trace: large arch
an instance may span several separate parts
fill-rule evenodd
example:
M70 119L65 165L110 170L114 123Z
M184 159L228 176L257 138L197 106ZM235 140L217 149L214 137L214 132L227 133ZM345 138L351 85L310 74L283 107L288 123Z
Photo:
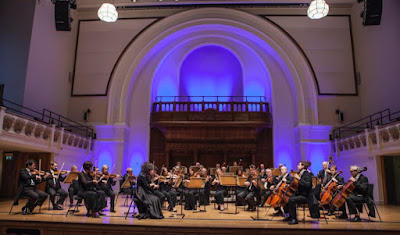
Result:
M116 124L129 126L130 130L127 134L129 146L124 147L124 165L138 165L148 157L149 131L148 125L151 102L152 79L158 66L168 54L182 46L188 46L187 52L201 44L219 44L222 38L226 44L236 44L248 48L266 68L271 89L273 115L274 121L286 113L294 117L283 122L274 122L274 127L281 131L274 133L274 140L287 138L287 143L277 146L278 150L274 151L274 158L290 158L295 161L300 159L300 148L299 133L295 128L301 124L318 125L317 90L310 66L302 53L286 34L273 24L262 18L238 10L219 8L205 8L185 11L164 19L153 25L134 41L129 46L118 62L112 76L109 93L107 122L112 125ZM287 92L287 97L278 98L282 91ZM279 148L289 148L280 152ZM282 104L289 106L282 108Z

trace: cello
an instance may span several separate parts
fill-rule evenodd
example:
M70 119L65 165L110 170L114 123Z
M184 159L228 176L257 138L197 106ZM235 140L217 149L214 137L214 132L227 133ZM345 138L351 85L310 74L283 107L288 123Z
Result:
M351 194L353 193L351 192L355 189L354 182L350 180L349 179L343 187L340 193L338 193L334 199L332 201L332 205L336 207L336 208L340 208L345 202L347 197ZM359 173L363 172L367 170L367 167L364 167Z
M266 202L268 204L276 208L280 205L282 199L283 189L285 186L286 188L286 182L283 181L284 178L285 180L287 176L293 172L292 170L291 172L287 172L282 178L281 180L274 189L272 193L268 198Z
M280 203L280 206L284 207L289 201L289 198L295 193L297 189L299 184L299 180L297 178L293 177L293 181L288 185L282 189L282 199ZM291 170L291 174L293 171L294 170Z
M321 191L320 196L322 205L326 205L330 203L332 199L333 195L333 194L337 189L337 183L332 180L337 176L343 172L341 171L340 171L336 173L329 182L325 185Z

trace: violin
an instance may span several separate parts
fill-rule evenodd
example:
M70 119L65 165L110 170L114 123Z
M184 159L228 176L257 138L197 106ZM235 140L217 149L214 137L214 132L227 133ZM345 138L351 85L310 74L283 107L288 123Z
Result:
M44 171L40 171L36 169L32 169L34 170L31 170L31 174L34 175L44 176L46 173Z
M340 171L336 173L329 182L325 185L321 191L320 196L322 205L326 205L330 203L332 199L333 195L333 194L337 189L337 183L332 180L337 176L343 172L341 171Z
M345 184L340 192L336 196L332 201L332 205L336 207L336 208L340 208L345 202L347 197L353 193L351 192L355 189L354 182L350 180L348 180L346 184ZM367 167L364 167L359 173L363 172L367 170Z
M58 171L54 171L54 174L58 175L62 175L67 173L67 171L65 170L61 170L63 171L56 170Z
M258 174L256 173L252 174L251 175L251 181L256 180L257 180L258 176ZM252 188L253 183L251 182L250 181L249 190L253 189Z
M103 174L103 175L105 179L109 179L109 178L113 179L117 177L119 177L119 175L117 174L113 174L107 173L109 174Z
M101 177L101 174L99 173L95 173L94 171L90 171L88 174L89 176L99 178Z

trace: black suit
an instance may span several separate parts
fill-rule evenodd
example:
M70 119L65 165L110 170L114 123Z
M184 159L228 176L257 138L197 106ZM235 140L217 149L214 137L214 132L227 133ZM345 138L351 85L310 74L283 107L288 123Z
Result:
M31 172L24 168L20 170L19 175L19 187L17 196L14 201L14 204L17 203L20 196L24 196L28 198L27 204L23 207L29 209L31 212L37 206L41 206L46 199L48 194L42 191L36 189L36 185L42 181L37 179L37 176L29 173Z
M373 205L373 201L371 197L368 194L368 184L369 186L368 178L363 175L360 173L358 180L353 183L355 187L353 191L353 195L346 198L346 201L349 211L350 214L357 214L357 210L356 203L367 203L368 208L371 216L375 218L375 209ZM362 207L358 209L361 211Z
M307 203L309 208L311 217L314 218L318 218L320 217L319 212L319 204L314 195L312 192L312 177L311 173L306 170L304 170L301 174L300 172L301 177L299 181L297 190L295 195L289 198L289 201L287 205L288 206L289 218L298 220L297 219L296 208L296 204L303 204Z
M255 196L258 191L257 186L254 186L253 182L252 184L253 179L251 175L249 175L247 181L245 181L250 183L250 185L245 190L237 195L237 199L239 204L242 205L246 205L247 203L249 207L248 209L256 210L255 209L256 205L254 199Z
M60 174L57 180L53 175L54 172L50 171L51 172L47 172L51 175L50 176L46 178L46 190L49 195L50 195L50 199L53 205L53 207L56 207L56 204L63 205L65 199L67 196L68 195L66 191L61 188L61 186L60 182L63 182L65 178L61 175ZM55 196L57 192L60 196L58 202L57 200L57 204L55 201Z

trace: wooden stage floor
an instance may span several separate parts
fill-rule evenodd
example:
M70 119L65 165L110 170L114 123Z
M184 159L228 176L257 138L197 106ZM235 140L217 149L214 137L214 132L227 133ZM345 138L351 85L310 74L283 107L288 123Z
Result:
M86 210L84 206L80 206L80 212L65 217L67 206L61 211L49 210L47 200L43 205L40 215L36 208L33 215L21 215L21 209L26 200L21 200L19 205L13 207L13 212L9 214L12 201L8 200L0 201L0 228L1 234L6 234L7 229L37 229L42 234L75 234L79 232L85 232L85 234L189 234L197 234L201 233L208 234L288 234L336 234L340 233L363 234L376 234L380 233L391 234L400 234L400 206L390 205L378 205L378 209L382 219L380 223L378 217L369 222L366 213L361 215L362 222L355 223L337 219L333 216L329 216L327 225L324 219L316 220L308 217L308 209L306 209L305 223L301 222L303 215L302 209L298 209L298 218L300 223L296 225L288 225L287 222L283 222L281 217L274 217L273 221L254 221L251 216L256 217L258 213L245 211L242 207L238 207L238 214L224 214L213 208L213 204L206 207L207 212L197 213L183 210L186 217L182 218L175 213L163 210L165 218L160 220L145 219L139 220L129 216L125 219L125 213L129 207L123 205L123 199L119 199L116 208L117 213L110 213L106 207L105 215L100 218L89 218L85 216ZM261 219L271 219L273 210L266 215L268 208L261 208L259 214ZM235 212L234 204L229 204L229 209L224 212ZM180 206L176 206L179 214Z

